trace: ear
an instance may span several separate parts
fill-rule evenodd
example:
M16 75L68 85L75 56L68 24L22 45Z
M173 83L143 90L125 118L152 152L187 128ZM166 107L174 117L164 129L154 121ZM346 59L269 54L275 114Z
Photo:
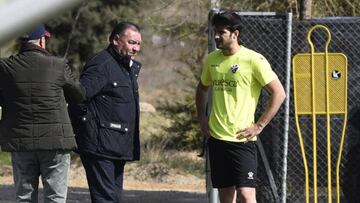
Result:
M112 43L115 45L118 45L120 43L118 42L120 37L118 34L116 34L113 39Z
M235 30L233 33L236 37L237 38L238 38L240 33L239 30Z

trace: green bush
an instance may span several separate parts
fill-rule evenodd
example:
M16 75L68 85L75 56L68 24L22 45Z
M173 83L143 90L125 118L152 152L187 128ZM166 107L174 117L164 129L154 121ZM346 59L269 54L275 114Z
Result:
M10 153L6 152L0 152L0 166L9 165L11 165L11 158Z

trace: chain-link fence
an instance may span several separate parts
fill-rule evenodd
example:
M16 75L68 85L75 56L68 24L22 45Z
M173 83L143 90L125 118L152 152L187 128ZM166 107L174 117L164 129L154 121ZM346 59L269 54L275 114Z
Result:
M359 88L360 66L360 57L359 53L360 35L358 31L360 27L360 18L338 17L340 18L330 18L316 19L305 21L298 21L293 23L292 55L302 52L310 52L309 46L306 39L307 31L313 26L317 24L322 24L329 28L331 35L331 39L328 50L330 52L342 53L346 55L348 60L348 108L349 116L352 117L359 101ZM287 183L292 184L286 189L290 192L288 200L296 200L299 202L304 202L304 188L297 185L304 182L304 174L303 165L299 160L300 154L298 140L295 135L293 139L289 139L288 174ZM317 131L318 165L318 198L319 202L328 202L327 195L327 167L326 152L327 148L326 139L326 116L317 116ZM337 155L339 152L340 136L344 120L343 116L331 116L331 133L332 157L331 161L332 165L332 172L333 198L335 195L335 176L336 178L335 170ZM347 157L349 151L357 141L359 134L354 128L353 124L350 123L347 127L346 134L346 140L344 144L344 150L340 167L340 180L342 187L352 183L344 183L345 176L350 174L345 174L346 169L345 164L348 162ZM306 155L309 163L309 168L312 168L312 134L311 125L312 119L309 117L303 117L301 123L301 127L304 131L303 138L305 138ZM316 52L324 52L325 43L328 35L320 30L312 34L312 39ZM291 127L288 134L297 135L294 119L294 114L290 118ZM310 177L310 191L311 191L313 183ZM291 112L294 112L294 106L290 105ZM313 176L311 169L309 177ZM342 197L345 194L341 192Z
M242 30L240 36L244 46L261 53L267 58L288 92L288 105L284 104L274 119L266 128L260 136L267 160L259 158L259 176L257 192L257 202L262 203L280 202L299 203L305 203L305 171L296 128L293 95L293 82L290 76L291 68L289 61L295 54L311 52L307 39L308 29L317 24L322 24L329 28L331 35L331 39L328 50L330 52L344 53L348 60L348 106L349 118L357 116L356 111L359 100L360 84L360 31L360 17L346 17L314 19L303 21L292 21L290 14L236 12L240 17L242 24ZM316 116L317 121L318 193L317 199L319 203L328 202L327 195L327 170L326 116ZM349 150L355 146L358 141L360 135L355 122L349 122L346 129L346 135L343 154L340 167L340 180L342 188L341 194L342 202L345 202L343 190L354 186L350 183L344 183L344 181L352 180L347 168ZM299 119L309 170L310 202L313 202L313 176L312 171L313 167L312 150L312 117L303 116ZM336 202L336 164L344 116L331 116L332 172L332 184L333 202ZM312 38L316 52L324 52L327 34L321 31L314 31ZM268 95L264 90L256 115L260 116L265 107ZM273 176L274 186L272 181L266 166L268 163ZM220 11L211 10L210 15ZM351 166L354 171L359 169Z

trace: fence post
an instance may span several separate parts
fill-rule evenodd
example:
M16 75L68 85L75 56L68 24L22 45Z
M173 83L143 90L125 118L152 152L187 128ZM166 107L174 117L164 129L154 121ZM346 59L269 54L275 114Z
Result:
M219 203L219 198L218 191L217 189L212 187L211 176L210 178L211 172L211 171L209 163L209 155L207 145L206 147L205 153L206 161L206 187L209 199L209 203ZM212 26L211 25L211 21L212 17L214 14L220 12L218 11L220 10L215 8L210 10L208 18L208 52L214 51L216 48L213 37L214 37L213 32ZM212 93L212 89L211 88L209 95L209 97L207 107L207 112L206 112L209 116L212 100L212 96L211 98Z
M291 49L292 43L291 45L292 37L292 13L288 13L287 16L287 47L286 76L286 80L285 89L287 97L286 96L285 105L284 126L284 140L283 157L282 178L282 188L281 195L282 193L281 199L281 203L286 203L286 196L287 196L286 192L287 184L286 186L287 176L287 166L288 144L289 122L290 100L290 91L291 69Z

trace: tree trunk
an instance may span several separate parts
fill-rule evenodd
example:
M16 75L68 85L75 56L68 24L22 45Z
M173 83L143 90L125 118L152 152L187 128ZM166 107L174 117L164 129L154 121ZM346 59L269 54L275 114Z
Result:
M211 7L209 8L220 8L220 0L210 0Z
M301 0L300 13L300 20L309 19L311 18L312 2L312 0Z

